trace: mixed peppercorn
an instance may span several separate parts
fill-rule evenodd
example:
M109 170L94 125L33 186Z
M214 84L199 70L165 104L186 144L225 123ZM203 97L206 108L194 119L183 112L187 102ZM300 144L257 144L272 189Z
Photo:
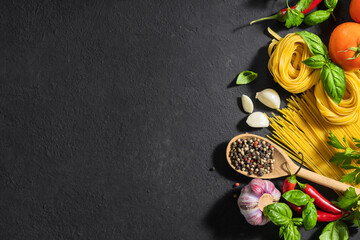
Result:
M245 171L250 175L254 174L258 176L262 176L272 172L274 168L274 147L269 143L262 141L258 138L241 139L239 138L231 144L231 149L229 155L231 163L236 170Z

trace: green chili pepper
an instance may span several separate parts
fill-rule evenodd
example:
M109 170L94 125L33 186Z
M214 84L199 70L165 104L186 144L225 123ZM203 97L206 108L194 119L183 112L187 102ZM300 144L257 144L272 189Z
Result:
M318 10L309 14L310 15L306 15L304 19L305 24L312 26L323 22L327 20L330 16L332 11L330 9L328 10Z

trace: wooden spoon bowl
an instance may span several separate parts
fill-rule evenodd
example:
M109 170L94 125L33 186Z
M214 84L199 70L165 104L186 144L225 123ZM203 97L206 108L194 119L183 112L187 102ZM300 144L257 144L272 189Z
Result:
M271 141L267 139L257 135L246 133L237 136L230 140L226 150L226 158L229 164L234 170L243 175L253 178L270 179L282 177L290 175L289 170L293 175L299 168L288 156L286 152L280 147ZM249 175L247 171L237 170L233 165L230 158L231 144L239 139L248 139L251 138L257 138L261 140L271 144L274 148L274 168L272 172L261 176L255 174ZM321 185L332 189L336 191L344 192L351 186L335 180L331 178L326 177L305 169L301 168L297 175L298 176ZM356 193L360 195L360 189L355 188Z

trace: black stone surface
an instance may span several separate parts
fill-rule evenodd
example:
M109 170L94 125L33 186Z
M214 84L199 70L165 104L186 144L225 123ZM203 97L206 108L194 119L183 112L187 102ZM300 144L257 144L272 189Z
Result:
M254 99L256 92L268 87L274 88L281 94L283 107L288 94L274 83L267 69L267 46L271 39L265 29L269 26L283 36L299 28L287 29L280 23L269 21L249 26L251 20L273 14L286 5L285 1L271 0L175 0L43 1L28 0L10 1L5 0L0 3L1 36L0 40L0 239L278 239L278 228L271 224L261 227L249 226L240 214L233 196L233 182L239 182L241 188L251 180L234 172L225 162L225 145L233 136L248 131L264 136L270 131L266 129L249 129L245 122L247 115L242 111L239 99L243 93ZM349 0L341 0L335 12L337 23L331 19L318 26L301 28L319 34L326 43L336 24L350 20L348 10ZM259 78L248 86L234 87L234 77L243 70L251 70L259 73ZM301 227L302 239L317 239L324 224L315 229L306 233ZM272 112L254 100L256 110ZM353 240L360 236L355 229L350 229ZM320 187L322 191L336 197L331 191ZM273 181L279 189L282 179Z

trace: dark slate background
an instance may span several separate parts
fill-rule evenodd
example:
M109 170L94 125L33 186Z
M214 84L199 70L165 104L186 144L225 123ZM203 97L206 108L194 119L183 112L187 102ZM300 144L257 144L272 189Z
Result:
M0 40L0 239L277 239L278 228L271 224L261 227L251 227L239 213L233 194L232 184L238 181L242 187L251 179L236 174L225 162L225 145L233 136L248 131L264 136L270 132L266 129L249 129L245 122L247 115L242 111L239 99L245 93L254 99L256 92L270 86L281 93L283 107L289 94L274 83L267 69L267 46L270 40L265 27L270 26L282 36L297 29L286 30L281 22L269 21L249 26L251 20L273 14L286 5L284 0L176 0L42 1L4 1L0 3L1 35ZM341 0L336 11L337 23L331 19L319 26L299 28L318 33L326 43L333 27L350 19L348 12L349 0ZM242 70L251 70L259 73L259 78L248 86L234 87L233 80ZM317 239L321 228L307 232L300 230L304 239ZM255 99L255 110L272 112ZM273 182L280 188L282 179ZM208 171L215 165L216 171Z

